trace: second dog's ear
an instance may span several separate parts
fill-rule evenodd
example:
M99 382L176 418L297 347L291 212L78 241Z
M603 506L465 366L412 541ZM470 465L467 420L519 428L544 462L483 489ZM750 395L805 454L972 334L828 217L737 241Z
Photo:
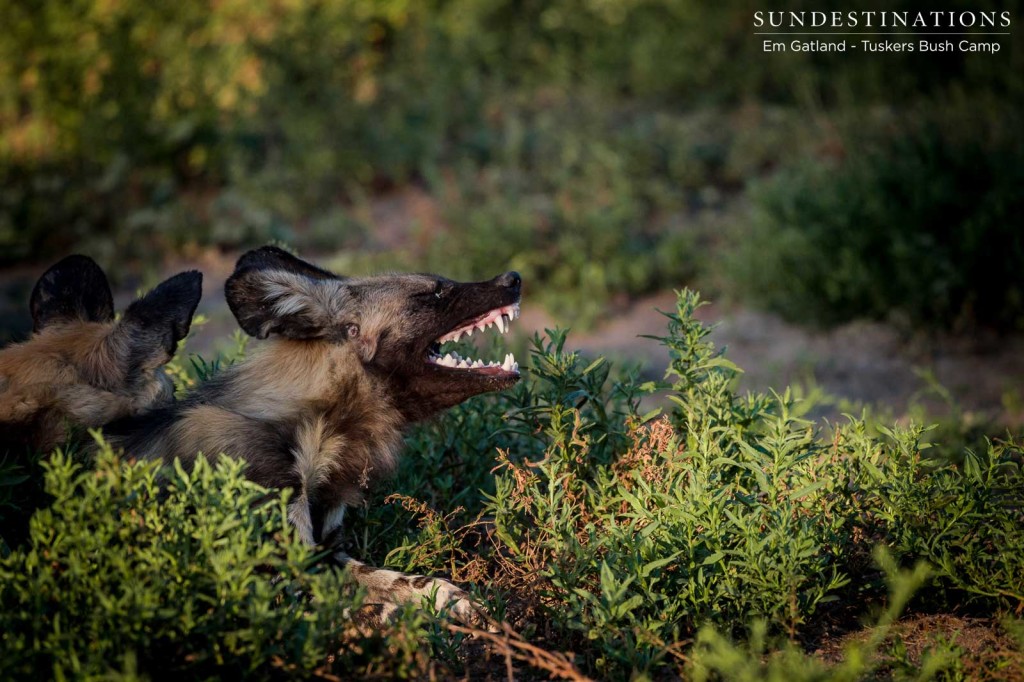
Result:
M46 271L35 285L30 298L30 308L33 321L33 333L37 332L50 325L75 321L98 322L107 322L113 319L113 299L105 273L92 259L81 255L72 255L61 260Z
M241 257L234 272L227 281L225 287L227 302L238 323L247 334L262 339L274 334L293 339L323 338L342 333L344 328L339 326L345 310L349 307L351 294L344 285L343 278L305 262L275 247L265 247L247 253Z
M160 284L141 298L132 303L125 312L120 323L127 334L130 345L138 363L143 368L150 369L166 363L173 357L178 343L187 335L202 292L202 274L196 271L188 271L174 276Z

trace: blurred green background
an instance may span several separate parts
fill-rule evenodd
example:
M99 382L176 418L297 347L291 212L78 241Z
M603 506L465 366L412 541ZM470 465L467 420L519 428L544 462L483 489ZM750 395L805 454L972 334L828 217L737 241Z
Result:
M44 265L71 250L90 254L125 288L149 285L174 268L198 263L211 275L225 274L238 251L276 239L347 272L398 269L434 270L457 278L489 277L511 267L524 273L530 298L559 323L590 329L653 293L691 284L718 298L814 329L866 318L915 333L995 334L997 339L1024 326L1023 239L1024 191L1024 48L1016 26L998 38L1000 53L764 53L753 24L753 11L881 9L851 2L790 2L783 9L734 0L711 5L695 0L179 0L169 4L132 0L25 1L0 3L0 263L7 304L0 312L0 340L24 335L26 293ZM889 11L945 10L1022 14L1020 0L927 3L904 0L883 5Z

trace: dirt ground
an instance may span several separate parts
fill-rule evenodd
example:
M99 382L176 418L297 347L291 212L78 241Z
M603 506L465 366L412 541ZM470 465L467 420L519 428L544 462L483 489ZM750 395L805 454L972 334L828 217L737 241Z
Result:
M879 680L900 679L898 671L894 669L901 650L906 652L906 661L916 668L920 666L930 652L934 657L939 651L954 651L958 653L963 679L988 682L1021 682L1024 678L1024 662L1014 644L997 619L947 614L914 614L906 616L893 624L883 640L877 656L879 667L874 678ZM863 645L876 635L876 628L868 627L839 636L827 638L813 654L832 665L841 662L851 646Z
M891 411L896 418L906 414L914 403L940 413L949 409L951 399L958 409L977 419L993 419L1004 425L1020 425L1024 420L1021 391L1024 380L1024 338L905 337L890 325L872 322L853 322L828 330L815 330L788 323L777 315L740 306L712 304L698 310L699 319L715 326L711 339L726 350L727 357L744 369L740 384L741 390L778 389L794 382L820 386L827 394L859 403L879 405ZM666 319L659 311L675 311L675 294L664 292L637 301L592 331L569 334L570 342L589 354L644 363L651 378L660 377L670 361L666 348L642 335L665 335ZM557 322L543 311L524 306L522 329L542 329ZM928 374L948 393L948 398L937 394Z

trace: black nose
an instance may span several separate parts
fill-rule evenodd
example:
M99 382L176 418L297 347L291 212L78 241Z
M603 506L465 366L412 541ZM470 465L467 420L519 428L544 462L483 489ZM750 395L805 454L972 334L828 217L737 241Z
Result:
M519 290L521 286L522 280L519 272L511 271L503 274L496 278L498 285L515 290Z

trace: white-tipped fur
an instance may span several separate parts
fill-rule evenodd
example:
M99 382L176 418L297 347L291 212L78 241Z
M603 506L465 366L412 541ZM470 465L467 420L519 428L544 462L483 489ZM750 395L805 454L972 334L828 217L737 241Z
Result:
M295 460L295 468L300 480L303 491L309 491L326 482L339 468L339 456L345 446L345 439L339 434L330 435L323 417L319 417L300 425L296 431L296 441L297 447L292 450Z

